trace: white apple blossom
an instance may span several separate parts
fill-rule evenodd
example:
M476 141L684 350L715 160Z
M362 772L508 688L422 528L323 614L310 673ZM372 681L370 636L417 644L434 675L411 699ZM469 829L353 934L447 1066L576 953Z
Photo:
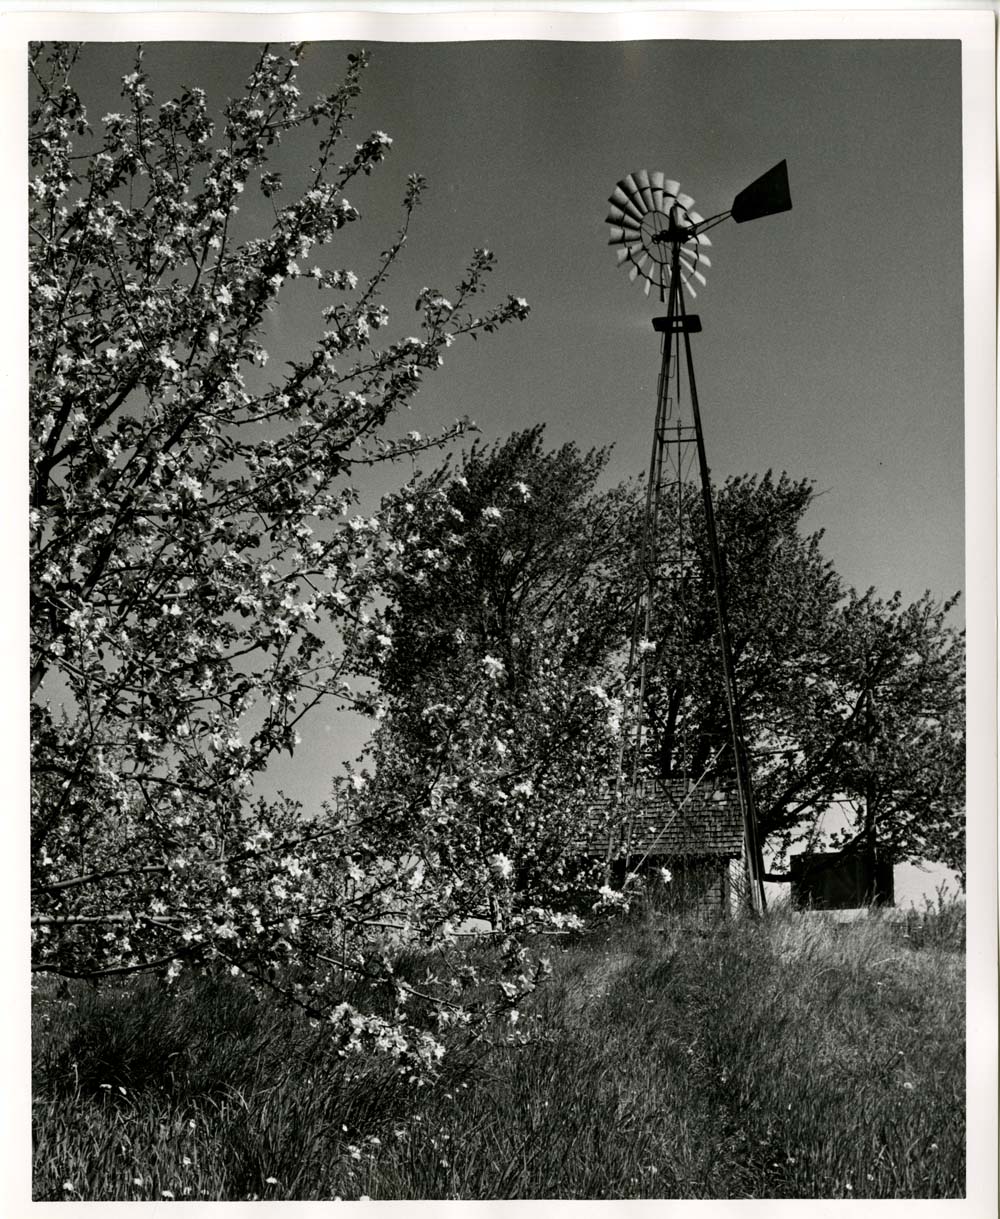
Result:
M481 663L487 677L492 681L500 681L505 675L505 667L502 661L488 654L482 659Z
M503 880L508 880L513 872L513 865L510 859L504 854L497 853L490 856L488 862L491 870L495 876Z

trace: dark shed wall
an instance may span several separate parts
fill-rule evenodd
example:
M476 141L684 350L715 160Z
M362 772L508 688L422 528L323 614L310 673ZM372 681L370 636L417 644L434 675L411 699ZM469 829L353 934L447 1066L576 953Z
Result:
M790 857L791 895L793 904L799 908L810 907L816 909L855 909L870 905L894 905L893 866L891 860L859 852L847 853L804 853Z
M637 869L640 876L646 876L654 880L661 867L667 867L671 874L671 881L666 884L655 884L656 907L687 916L715 918L729 914L731 898L729 859L710 856L688 856L656 859L633 857L627 861L629 871ZM626 873L626 860L620 859L612 865L612 875L617 885L623 884Z

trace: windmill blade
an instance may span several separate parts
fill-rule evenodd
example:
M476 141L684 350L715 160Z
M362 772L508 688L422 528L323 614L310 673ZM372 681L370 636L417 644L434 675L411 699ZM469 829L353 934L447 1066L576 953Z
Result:
M628 213L618 207L612 206L609 210L608 214L605 219L608 224L638 229L640 222Z
M681 264L688 273L688 278L694 277L704 287L707 282L703 274L694 268L696 267L685 262L685 260L681 259Z
M675 180L665 180L663 187L665 194L676 198L680 189L679 183Z
M654 209L658 211L664 210L663 206L664 184L664 175L662 171L654 171L650 176L651 189Z
M612 227L610 230L609 245L615 245L626 244L634 242L636 238L638 230Z
M693 198L686 194L678 193L676 197L678 202L686 211L693 206L694 202Z
M619 184L624 192L637 206L641 206L642 199L639 186L634 172L627 175Z
M707 261L682 250L679 261L685 269L689 277L694 276L704 286L707 282L704 276L698 268L703 264L706 266L710 265Z
M636 183L643 202L647 210L653 210L654 206L648 171L644 169L635 172L633 176Z
M609 202L631 217L641 223L643 214L632 200L625 192L619 184L609 198Z
M635 223L637 227L641 225L644 215L644 213L638 203L630 199L627 199L623 209L627 217Z

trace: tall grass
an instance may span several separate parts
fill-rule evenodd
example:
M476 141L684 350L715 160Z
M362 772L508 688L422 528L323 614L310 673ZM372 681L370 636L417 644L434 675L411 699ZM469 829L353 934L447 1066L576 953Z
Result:
M522 1013L517 1044L499 1030L477 1059L457 1052L438 1086L418 1090L384 1066L360 1066L337 1058L310 1022L260 1003L232 979L203 980L171 995L147 983L108 993L76 987L39 994L35 1024L36 1198L178 1198L525 1198L954 1197L964 1191L964 926L961 908L950 906L897 922L874 917L841 926L819 916L778 912L765 921L693 927L651 919L553 943L554 976Z

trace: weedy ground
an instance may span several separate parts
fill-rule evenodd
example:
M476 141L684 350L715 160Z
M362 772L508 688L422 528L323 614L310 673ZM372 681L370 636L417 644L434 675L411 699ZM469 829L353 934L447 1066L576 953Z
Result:
M735 921L696 928L650 916L550 943L554 975L521 1012L518 1043L509 1042L509 1024L475 1054L457 1050L438 1085L417 1089L385 1067L348 1065L331 1054L320 1028L254 998L236 979L202 979L169 992L151 981L108 990L46 982L36 989L33 1043L35 1199L217 1199L764 1198L961 1197L965 1178L965 996L964 905L940 905L900 922L875 917L839 925L822 916L777 912L762 923Z

